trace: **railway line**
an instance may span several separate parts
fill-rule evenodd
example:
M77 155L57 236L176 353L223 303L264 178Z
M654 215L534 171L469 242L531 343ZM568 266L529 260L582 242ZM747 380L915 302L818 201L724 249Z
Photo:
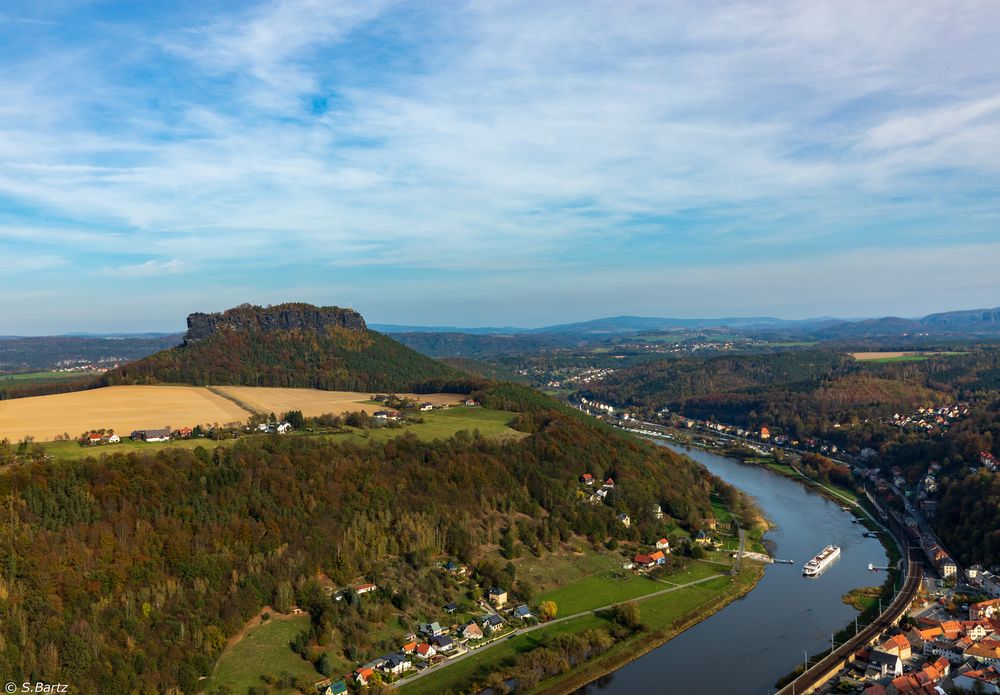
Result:
M882 633L894 625L904 614L919 590L923 574L923 567L919 550L908 545L905 533L895 520L891 519L889 525L900 547L906 549L906 576L901 589L887 609L880 614L873 622L808 669L794 680L778 691L777 695L803 695L822 685L838 671L850 662L855 652L877 640Z

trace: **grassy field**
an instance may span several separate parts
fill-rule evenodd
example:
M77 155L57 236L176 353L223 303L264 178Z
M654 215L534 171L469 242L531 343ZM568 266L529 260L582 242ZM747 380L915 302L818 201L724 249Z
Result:
M185 386L115 386L76 392L0 401L0 436L15 441L31 435L38 441L50 441L65 433L75 437L86 431L97 428L114 429L117 433L127 435L134 429L194 426L199 424L214 423L244 422L250 414L232 402L201 387Z
M187 439L153 443L134 442L129 439L123 439L119 444L96 446L98 447L81 446L75 441L46 442L44 446L47 453L57 460L71 460L85 458L89 456L98 457L103 454L124 453L135 451L154 451L169 448L193 449L200 446L212 451L216 446L227 446L233 444L236 440L215 441L203 438L197 439Z
M534 600L539 602L550 600L556 602L559 616L565 616L611 604L636 598L668 588L670 584L681 584L700 579L725 570L719 566L693 561L690 566L663 578L658 581L620 568L612 571L604 570L555 589L539 593Z
M75 380L81 380L91 378L95 378L101 373L92 371L78 371L72 372L52 371L44 372L9 374L0 374L0 386L27 385L34 383L46 383Z
M905 351L897 351L893 352L887 351L885 352L860 352L850 353L852 357L859 361L865 361L875 363L885 363L915 361L920 361L925 360L933 356L948 356L966 354L961 352L951 352L935 351L927 352Z
M712 495L711 500L712 509L719 526L731 524L733 516L729 509L725 508L718 496Z
M525 553L513 561L517 569L517 575L535 588L536 593L550 591L599 574L621 573L622 556L618 553L599 553L588 547L584 547L581 552L565 551L555 554L548 555L540 559Z
M462 430L471 432L478 430L484 437L504 439L520 439L527 435L510 428L508 424L514 417L512 413L479 407L471 408L461 406L419 414L425 422L410 424L402 428L370 429L367 434L360 430L352 430L351 435L337 435L357 441L386 441L406 433L411 433L420 438L428 441L447 438Z
M730 602L752 589L763 573L763 568L756 566L742 570L736 579L721 578L663 596L656 597L640 603L641 620L648 629L620 642L596 659L586 662L582 666L542 683L525 695L573 692L603 675L619 668L652 650L721 609Z
M289 644L296 635L309 627L309 616L300 616L287 620L272 619L252 629L236 644L220 658L214 676L204 681L204 692L224 686L230 687L234 693L246 693L249 687L263 685L260 676L266 674L279 675L283 672L317 681L323 678L310 664L292 651Z
M307 418L329 413L339 414L354 411L364 411L370 413L386 408L383 404L371 402L371 393L294 388L277 388L229 386L212 387L215 392L228 396L258 412L280 414L293 410L300 410ZM459 394L439 393L437 394L396 394L421 402L430 402L436 405L446 405L460 403L466 396Z
M678 625L679 621L694 621L712 612L724 602L749 589L759 575L759 570L743 572L736 582L727 577L713 580L705 583L641 601L640 608L641 620L649 629L632 638L618 644L606 656L619 667L629 660L628 655L635 654L639 644L657 645L670 638L687 625ZM579 618L521 635L399 688L402 695L433 695L444 692L460 692L475 680L484 678L490 673L511 664L518 654L531 650L559 634L580 632L605 624L604 618L594 615L586 615ZM594 678L602 672L600 665L588 663L586 667L595 666L599 669ZM570 678L582 671L578 669L566 674ZM542 688L554 686L554 681L549 681Z
M513 417L511 413L483 408L467 408L460 406L422 414L425 421L400 428L370 430L366 433L360 429L348 428L348 432L340 434L313 434L305 432L285 436L301 437L310 436L328 437L336 441L349 441L361 444L372 441L381 442L409 433L427 441L449 437L461 430L473 431L478 430L484 437L514 440L527 436L510 428L507 424ZM126 439L117 444L94 447L82 447L75 441L46 442L44 445L47 453L57 460L72 460L105 454L122 453L133 451L153 452L170 448L193 449L200 446L212 451L217 446L228 447L240 440L232 439L217 441L205 438L194 438L151 443L136 442ZM274 436L270 435L250 435L255 436Z

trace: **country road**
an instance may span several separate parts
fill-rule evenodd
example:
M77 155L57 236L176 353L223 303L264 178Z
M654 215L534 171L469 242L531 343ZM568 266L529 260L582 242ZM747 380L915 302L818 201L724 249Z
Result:
M419 679L431 673L435 673L474 654L478 654L515 636L524 634L560 623L572 620L598 612L608 610L614 606L629 600L640 602L696 585L727 576L722 574L717 574L634 598L591 609L528 627L517 629L508 635L453 658L436 667L427 668L411 676L400 680L393 684L397 688Z

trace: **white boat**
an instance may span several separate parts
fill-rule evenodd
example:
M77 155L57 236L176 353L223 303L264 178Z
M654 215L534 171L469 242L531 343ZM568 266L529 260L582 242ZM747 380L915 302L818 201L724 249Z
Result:
M803 575L811 577L819 575L825 568L839 557L841 550L839 546L827 545L823 550L810 560L803 566Z

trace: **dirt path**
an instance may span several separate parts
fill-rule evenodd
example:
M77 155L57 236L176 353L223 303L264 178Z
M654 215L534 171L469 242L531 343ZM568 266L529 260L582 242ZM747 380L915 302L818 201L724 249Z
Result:
M263 621L262 616L267 612L270 616L268 622L273 621L287 621L307 614L304 613L295 613L295 608L292 613L284 614L279 612L270 606L265 606L260 612L244 624L232 637L228 639L224 648L217 659L212 671L210 678L215 678L220 664L223 658L253 629L260 625Z

